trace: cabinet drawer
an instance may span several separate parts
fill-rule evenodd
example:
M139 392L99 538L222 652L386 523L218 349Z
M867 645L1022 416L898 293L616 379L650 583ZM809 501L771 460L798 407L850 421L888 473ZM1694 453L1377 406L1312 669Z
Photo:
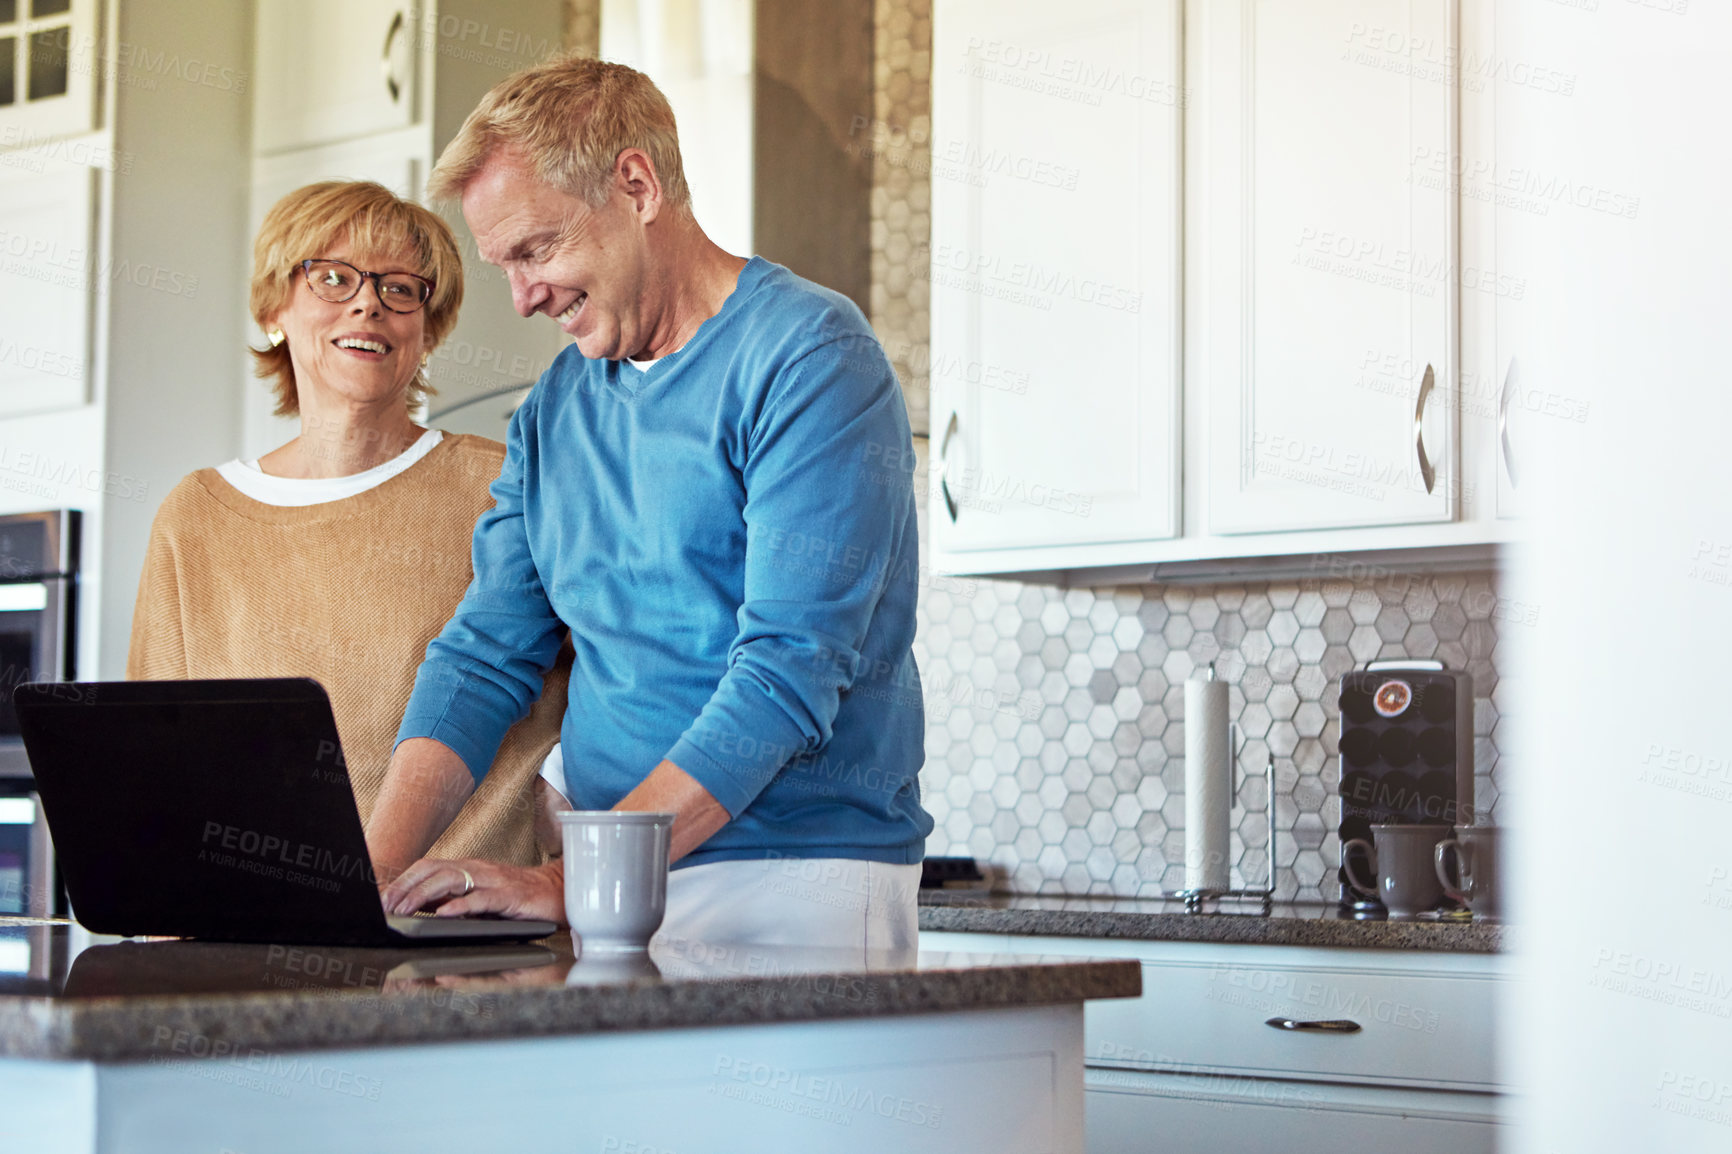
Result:
M1139 999L1092 1002L1085 1007L1086 1061L1090 1067L1185 1075L1220 1073L1257 1077L1478 1092L1497 1091L1494 1018L1505 962L1496 955L1385 950L1113 940L984 934L922 933L922 948L979 952L1138 958L1143 964L1143 994ZM1277 1029L1265 1023L1275 1017L1306 1021L1347 1019L1360 1025L1356 1033L1315 1033Z
M1495 1089L1493 1027L1496 980L1490 976L1358 964L1284 963L1237 955L1197 961L1144 960L1144 995L1136 1001L1091 1003L1087 1009L1087 1057L1091 1065L1186 1073L1220 1071L1276 1077L1482 1090ZM1278 1029L1267 1024L1272 1017L1297 1021L1344 1020L1358 1024L1358 1032L1341 1033Z
M1157 1148L1162 1154L1215 1154L1229 1148L1236 1154L1339 1154L1344 1151L1399 1151L1403 1154L1494 1154L1500 1144L1499 1097L1429 1090L1377 1088L1271 1081L1231 1076L1191 1076L1090 1069L1084 1078L1088 1154L1137 1154Z

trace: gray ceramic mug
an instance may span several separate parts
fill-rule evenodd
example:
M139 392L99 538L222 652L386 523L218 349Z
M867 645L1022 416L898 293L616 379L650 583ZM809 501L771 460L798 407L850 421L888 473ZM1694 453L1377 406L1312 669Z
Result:
M1496 917L1500 914L1498 850L1500 838L1496 826L1455 827L1454 836L1437 843L1434 853L1434 867L1437 876L1448 896L1464 903L1476 915ZM1451 857L1454 861L1453 878L1449 866Z
M1433 864L1437 844L1450 836L1451 826L1438 824L1374 824L1371 828L1375 845L1362 839L1351 839L1341 846L1341 860L1344 874L1353 889L1364 896L1379 898L1392 916L1405 917L1433 909L1443 900L1444 891ZM1361 877L1351 850L1359 848L1371 863L1375 876L1369 882Z
M562 828L566 916L583 956L644 952L665 915L668 859L674 814L621 811L567 811L556 814Z

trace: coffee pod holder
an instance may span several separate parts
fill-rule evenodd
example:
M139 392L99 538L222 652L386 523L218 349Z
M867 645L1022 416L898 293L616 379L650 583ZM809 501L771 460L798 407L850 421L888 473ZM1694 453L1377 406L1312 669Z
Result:
M1275 758L1271 752L1265 766L1268 831L1267 849L1268 863L1268 879L1266 888L1219 889L1189 888L1164 893L1163 898L1183 900L1186 914L1209 913L1206 904L1212 902L1257 902L1261 905L1260 913L1266 916L1272 912L1276 873L1275 855L1277 830L1275 805L1276 787ZM1233 765L1237 774L1243 745L1239 726L1235 723L1230 726L1232 733Z

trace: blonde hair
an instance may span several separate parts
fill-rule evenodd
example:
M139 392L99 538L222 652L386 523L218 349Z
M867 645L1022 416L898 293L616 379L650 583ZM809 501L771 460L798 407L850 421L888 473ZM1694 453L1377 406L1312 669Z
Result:
M267 215L255 240L249 304L254 321L266 329L305 283L299 261L325 256L331 249L346 242L352 254L384 254L407 249L415 255L413 272L433 282L433 291L423 308L426 353L437 347L455 326L464 291L461 256L450 228L439 216L422 206L401 199L380 184L364 181L328 181L302 187L279 200ZM292 416L299 413L298 392L290 353L286 343L263 349L248 349L256 360L255 375L271 381L278 400L275 415ZM415 408L432 389L422 368L406 390L408 407Z
M429 180L429 197L434 200L457 199L486 162L501 148L520 153L540 180L597 208L612 192L616 159L629 147L644 151L661 183L664 204L679 213L690 214L690 195L683 170L674 115L664 95L646 75L623 65L568 53L513 74L488 92L443 152Z

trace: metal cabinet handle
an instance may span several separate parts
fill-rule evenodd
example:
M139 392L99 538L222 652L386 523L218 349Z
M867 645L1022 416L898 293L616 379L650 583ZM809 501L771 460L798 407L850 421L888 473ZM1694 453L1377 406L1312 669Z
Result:
M958 517L959 507L947 484L948 453L950 442L959 429L959 421L957 413L952 411L945 432L941 440L937 472L941 493L950 520L955 523Z
M1515 386L1519 377L1516 358L1512 357L1501 388L1498 409L1498 421L1499 439L1504 465L1512 487L1520 487L1511 449L1508 425L1509 408Z
M1288 1031L1340 1034L1349 1034L1361 1032L1362 1027L1356 1022L1348 1019L1319 1020L1296 1020L1288 1018L1277 1017L1266 1020L1266 1026Z
M1436 471L1426 452L1423 437L1423 417L1428 398L1435 385L1434 371L1429 362L1425 369L1417 399L1414 417L1414 441L1420 473L1427 493L1433 492L1436 476Z
M401 95L401 86L393 71L391 55L394 42L405 26L405 13L399 9L394 15L388 29L382 50L381 69L385 84L393 102L399 102Z

